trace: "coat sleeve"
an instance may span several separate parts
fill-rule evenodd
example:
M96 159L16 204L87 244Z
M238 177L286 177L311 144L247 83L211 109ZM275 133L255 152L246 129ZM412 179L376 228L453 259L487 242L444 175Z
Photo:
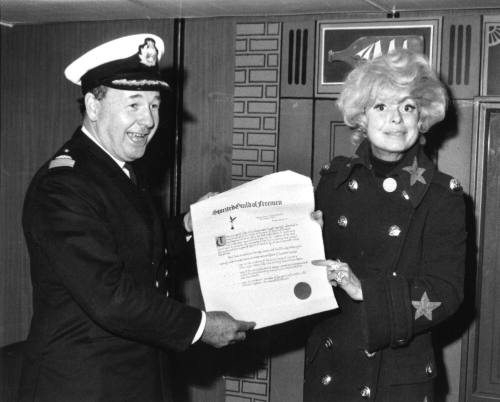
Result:
M41 180L35 192L31 196L31 212L25 211L24 226L28 242L44 262L40 264L49 268L51 276L61 292L67 292L70 296L91 319L106 330L118 336L166 348L186 349L191 343L201 321L201 312L162 295L152 287L144 286L126 270L117 250L116 239L99 201L95 189L90 189L87 181L68 169L59 169ZM132 268L139 270L150 270L151 261L144 261L144 265Z
M166 245L167 251L170 256L176 257L184 255L188 255L194 253L194 247L192 238L192 234L185 231L183 220L185 214L181 215L170 219L165 223Z
M382 278L365 278L362 282L366 319L368 330L368 350L375 351L387 346L397 347L406 345L416 334L427 331L453 314L458 308L463 298L463 282L465 266L466 240L465 217L465 204L462 192L445 191L442 187L439 196L432 200L430 209L425 222L422 237L422 247L421 266L415 267L417 273L411 276L399 275ZM411 247L410 243L405 247Z

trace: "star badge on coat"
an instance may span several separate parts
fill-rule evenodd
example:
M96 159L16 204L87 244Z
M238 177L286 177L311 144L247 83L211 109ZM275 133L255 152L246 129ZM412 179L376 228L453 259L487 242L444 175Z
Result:
M412 305L416 308L415 316L415 320L424 315L428 320L432 321L432 311L437 308L443 303L439 302L431 302L428 297L427 292L426 294L425 290L420 301L411 301Z
M426 171L426 169L418 167L417 158L415 157L413 162L412 165L402 168L402 169L410 174L410 185L412 186L417 182L421 182L422 184L426 184L426 181L422 174Z

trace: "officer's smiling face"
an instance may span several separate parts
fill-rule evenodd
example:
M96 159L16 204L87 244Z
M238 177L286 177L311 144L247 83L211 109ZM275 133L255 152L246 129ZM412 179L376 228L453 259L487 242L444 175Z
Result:
M102 100L96 100L95 121L95 135L104 148L118 160L129 162L140 158L144 155L147 145L154 135L158 127L159 117L160 95L158 91L147 91L121 90L109 88Z
M419 135L418 123L419 119L418 105L414 99L410 97L409 91L404 90L392 91L385 91L379 94L375 99L373 104L368 106L366 110L366 114L367 122L366 126L367 136L371 144L371 148L374 156L382 160L389 161L398 161L403 155L403 153L413 146L417 140Z

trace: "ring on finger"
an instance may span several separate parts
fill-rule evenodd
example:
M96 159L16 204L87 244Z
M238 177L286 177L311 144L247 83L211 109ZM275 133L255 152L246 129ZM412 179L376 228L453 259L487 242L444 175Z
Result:
M347 273L344 271L337 271L334 275L334 279L336 282L340 284L345 277L347 276Z

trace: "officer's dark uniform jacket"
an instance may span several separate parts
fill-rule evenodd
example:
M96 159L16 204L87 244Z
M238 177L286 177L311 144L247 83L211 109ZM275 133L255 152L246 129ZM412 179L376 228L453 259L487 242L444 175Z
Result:
M185 349L190 345L200 324L201 312L168 298L158 284L165 276L164 260L165 248L162 225L146 189L140 183L136 186L110 157L79 130L35 176L29 188L24 205L23 224L31 261L34 311L22 373L20 396L21 401L159 401L162 397L159 349ZM168 252L184 252L185 242L183 226L179 220L169 230L178 232L177 240L168 245Z
M304 396L309 402L370 400L389 401L432 401L432 396L426 394L436 373L430 330L451 315L462 301L465 257L465 206L463 194L457 181L438 171L416 143L385 179L374 174L370 161L369 143L365 140L352 158L337 157L323 171L316 195L316 208L324 212L324 238L326 257L346 262L361 281L364 301L353 301L341 288L333 288L340 307L314 328L307 345Z

